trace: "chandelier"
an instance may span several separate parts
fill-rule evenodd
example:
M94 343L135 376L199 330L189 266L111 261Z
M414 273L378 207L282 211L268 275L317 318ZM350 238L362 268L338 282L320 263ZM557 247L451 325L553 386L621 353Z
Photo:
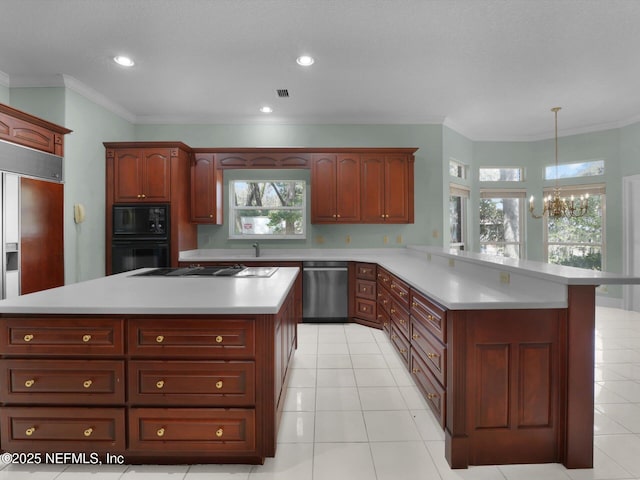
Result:
M529 202L529 210L533 218L539 219L546 215L551 218L559 218L563 217L570 218L584 216L588 210L588 201L589 197L588 193L576 200L573 194L569 199L561 197L561 191L558 182L558 138L557 115L561 107L555 107L550 110L555 113L555 185L553 190L553 194L543 198L543 209L542 213L538 215L534 213L534 197L531 196Z

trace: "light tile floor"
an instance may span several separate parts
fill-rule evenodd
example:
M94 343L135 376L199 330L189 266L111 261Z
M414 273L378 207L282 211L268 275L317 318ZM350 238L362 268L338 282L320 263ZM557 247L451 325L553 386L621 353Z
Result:
M1 465L0 480L146 480L268 480L519 480L595 480L640 479L640 313L598 307L596 318L595 412L595 468L586 470L568 470L558 464L471 467L467 470L451 470L445 460L443 433L383 332L353 324L337 325L304 324L299 326L299 347L295 355L278 442L277 456L261 466L239 465L117 466L43 465L39 466Z

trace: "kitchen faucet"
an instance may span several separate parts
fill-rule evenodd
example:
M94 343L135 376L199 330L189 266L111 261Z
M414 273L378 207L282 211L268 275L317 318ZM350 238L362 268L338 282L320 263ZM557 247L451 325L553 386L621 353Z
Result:
M255 258L260 257L260 246L258 242L257 242L252 245L254 247L255 251Z

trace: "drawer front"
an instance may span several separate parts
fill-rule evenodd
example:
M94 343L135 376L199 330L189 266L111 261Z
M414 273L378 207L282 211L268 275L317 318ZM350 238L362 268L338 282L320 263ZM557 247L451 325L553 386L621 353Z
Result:
M364 263L356 263L356 278L369 280L376 281L376 264Z
M387 289L382 287L378 283L377 294L377 299L379 308L383 309L388 313L390 312L391 304L391 296Z
M253 406L255 402L255 362L237 362L206 361L200 362L178 361L165 362L161 361L130 361L129 366L129 402L138 405L174 405L195 406L199 405L216 406Z
M90 360L28 360L2 359L0 363L0 402L7 404L108 404L124 403L124 361Z
M421 294L412 290L411 293L411 314L424 325L442 342L446 344L446 311Z
M420 348L427 365L432 373L443 386L446 386L446 346L442 345L421 322L416 321L415 317L411 317L411 336L412 346Z
M376 309L376 302L373 300L364 299L360 298L355 298L355 317L360 318L374 322L377 322Z
M405 308L398 303L394 298L391 303L391 307L389 310L390 317L392 321L397 327L400 331L401 330L406 337L409 337L410 323L410 318L409 314Z
M356 279L356 295L357 297L369 299L375 301L376 299L376 282L369 280Z
M410 303L410 289L408 285L397 278L391 275L390 286L390 290L391 294L396 301L408 310Z
M93 451L122 452L125 448L125 417L124 408L85 408L37 407L3 407L0 411L0 440L4 451L13 452L82 452Z
M56 317L44 318L28 317L30 318L0 318L0 354L5 355L56 356L54 355L75 356L80 355L103 356L123 355L124 351L123 336L123 320L85 317L71 318L60 318Z
M376 277L379 283L380 284L387 288L390 288L391 282L391 274L384 269L380 267L378 267Z
M377 312L377 316L378 322L382 327L385 332L389 335L390 335L391 327L391 321L389 316L387 312L383 309L379 307Z
M129 445L131 451L164 451L168 450L189 452L234 453L248 453L256 450L256 434L255 411L251 409L212 409L208 408L194 409L177 408L173 409L134 409L129 413Z
M253 320L245 319L222 320L218 319L204 320L170 319L134 319L129 322L129 346L131 355L138 356L168 356L222 358L255 358L255 325Z
M409 366L409 356L410 346L409 342L402 333L398 330L396 326L392 322L391 327L391 333L390 337L392 342L396 349L403 359L407 367Z
M432 374L425 361L420 356L417 350L413 349L411 352L411 364L410 368L412 377L416 382L425 397L429 406L439 420L441 424L444 428L445 420L446 391L435 378Z

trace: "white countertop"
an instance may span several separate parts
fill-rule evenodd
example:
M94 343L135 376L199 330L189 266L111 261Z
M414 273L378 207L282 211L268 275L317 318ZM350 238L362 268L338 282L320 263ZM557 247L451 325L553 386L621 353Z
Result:
M419 246L405 248L363 249L262 249L261 256L256 259L253 249L203 249L180 252L179 261L190 263L225 261L283 261L338 260L376 263L447 308L455 310L474 309L545 308L565 308L567 304L567 285L640 284L640 278L531 261L517 260L465 252L451 253L440 248ZM505 273L509 279L505 283Z
M56 288L0 301L0 313L69 314L257 314L274 314L278 312L295 280L300 269L293 267L281 267L269 278L199 277L180 278L172 277L132 277L133 272L128 272ZM149 269L140 269L137 273Z

